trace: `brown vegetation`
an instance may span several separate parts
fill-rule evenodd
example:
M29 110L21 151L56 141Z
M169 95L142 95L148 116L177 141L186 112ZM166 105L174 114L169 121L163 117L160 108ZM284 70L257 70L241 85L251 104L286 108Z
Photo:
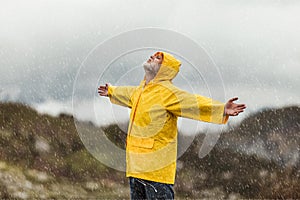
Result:
M197 154L203 138L201 134L197 136L193 143L179 160L175 188L177 197L190 198L300 198L300 174L299 153L300 111L299 107L290 107L274 110L265 110L247 118L237 127L223 134L214 148L205 158L200 159ZM101 197L101 193L107 198L129 198L128 182L125 177L125 173L110 169L91 156L82 143L77 133L72 116L64 115L53 117L46 115L41 115L29 107L20 104L2 103L0 107L0 191L0 198L21 198L26 197L43 198L42 194L48 194L44 198L77 197L68 195L70 192L79 191L77 194L82 198ZM103 128L108 138L121 148L124 148L126 133L120 130L117 125L111 125ZM8 176L12 176L12 180L19 181L24 180L23 190L18 193L11 189L14 182L9 182ZM254 152L250 153L246 150L255 147L260 151L264 149L269 157L265 157ZM261 140L260 146L254 146ZM54 193L57 189L62 191L59 193ZM43 186L44 191L37 191ZM93 126L89 122L86 126Z

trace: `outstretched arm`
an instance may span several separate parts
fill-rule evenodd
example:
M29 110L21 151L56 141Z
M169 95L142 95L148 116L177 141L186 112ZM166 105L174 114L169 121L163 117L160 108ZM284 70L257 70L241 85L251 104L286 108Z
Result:
M246 105L244 104L237 104L233 102L239 99L237 98L239 97L235 97L228 100L229 101L225 104L224 111L224 115L232 116L236 116L240 113L244 111L245 108L246 110Z
M202 121L220 124L225 124L230 116L236 116L240 113L243 112L246 107L246 104L238 104L234 103L238 98L236 97L231 99L225 104L203 96L188 93L188 92L181 90L177 88L172 85L168 85L165 87L166 91L164 96L165 100L165 105L166 109L175 115L180 117L184 117Z
M106 83L106 84L101 86L98 88L98 92L100 96L107 96L109 97L111 102L115 104L131 108L132 106L132 95L136 88L135 86L112 86Z
M173 114L179 117L183 117L208 122L219 124L224 124L227 122L229 115L224 115L225 104L203 96L199 95L192 94L188 92L179 89L172 85L165 85L165 95L163 96L165 104L166 109Z

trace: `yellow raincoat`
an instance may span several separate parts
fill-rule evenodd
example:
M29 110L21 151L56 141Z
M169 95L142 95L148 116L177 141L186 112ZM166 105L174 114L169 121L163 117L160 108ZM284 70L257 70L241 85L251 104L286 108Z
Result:
M184 117L209 122L221 124L227 122L229 116L223 116L224 110L224 104L206 97L195 95L179 89L172 84L172 79L178 74L181 63L168 53L163 52L163 61L159 70L154 79L146 85L144 79L138 87L126 86L109 86L108 91L108 95L112 103L131 108L130 121L128 129L126 152L126 176L139 178L163 183L174 184L176 168L177 148L177 117Z

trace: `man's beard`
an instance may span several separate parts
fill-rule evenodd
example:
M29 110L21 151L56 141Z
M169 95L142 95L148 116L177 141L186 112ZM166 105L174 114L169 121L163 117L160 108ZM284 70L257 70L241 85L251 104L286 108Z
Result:
M155 74L153 75L157 74L159 68L159 64L155 63L150 63L146 62L142 64L144 65L143 66L146 73Z

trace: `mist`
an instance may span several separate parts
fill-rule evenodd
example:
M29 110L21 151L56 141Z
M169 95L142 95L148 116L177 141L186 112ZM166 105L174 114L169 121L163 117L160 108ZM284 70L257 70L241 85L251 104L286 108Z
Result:
M247 103L248 109L238 121L249 114L262 108L280 107L290 105L299 105L300 99L300 37L300 4L296 1L191 1L187 2L175 1L146 1L142 4L138 1L38 1L30 0L25 2L17 1L1 1L0 12L0 100L25 103L35 108L40 112L55 115L64 112L72 114L72 94L75 77L81 65L93 48L114 36L129 30L148 27L155 27L174 31L183 34L198 43L208 54L217 66L221 76L226 99L238 95L240 102ZM111 106L109 102L99 97L97 113L102 119L94 123L99 124L107 124L113 122L115 117L103 107ZM80 119L87 120L92 119L91 114L84 110L85 104L93 101L92 97L82 103ZM187 86L177 77L174 81L175 85L188 90ZM202 85L195 85L196 93L207 95ZM124 64L138 67L133 58ZM129 111L123 108L123 113L120 119L125 120ZM144 77L141 69L134 79L140 80ZM146 52L138 60L146 60L150 53ZM94 66L101 70L105 66ZM110 71L111 76L118 72ZM184 74L184 64L182 68ZM214 77L205 77L209 79Z

